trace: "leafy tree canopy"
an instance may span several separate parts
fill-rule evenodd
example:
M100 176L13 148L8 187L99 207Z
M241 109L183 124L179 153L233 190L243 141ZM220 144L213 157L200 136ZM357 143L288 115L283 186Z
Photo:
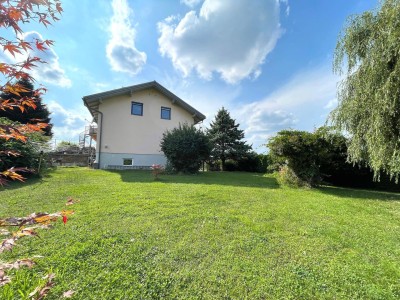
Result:
M228 111L223 106L217 113L214 120L210 123L210 128L207 132L208 135L213 148L211 154L213 159L216 160L220 159L222 164L222 170L225 170L225 163L227 159L238 160L249 151L251 150L251 147L241 140L244 138L244 131L239 129L240 124L236 124L236 120L232 119Z
M339 87L338 95L339 105L330 115L330 120L336 128L349 134L348 157L351 162L356 163L366 164L374 171L375 179L379 179L379 172L383 171L398 180L400 172L400 44L400 0L384 0L378 10L351 17L337 44L334 63L334 72L346 75Z

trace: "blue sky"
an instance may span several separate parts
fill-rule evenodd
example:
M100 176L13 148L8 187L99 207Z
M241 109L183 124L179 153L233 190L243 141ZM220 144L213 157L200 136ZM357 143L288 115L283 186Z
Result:
M280 130L290 128L304 130L311 130L324 124L327 116L336 103L336 89L339 78L332 73L332 58L338 36L348 16L376 8L378 0L309 0L305 1L248 0L80 0L78 6L77 1L63 1L64 12L60 20L47 29L35 24L27 24L25 38L40 37L54 40L55 44L51 51L41 54L50 63L34 74L38 81L49 89L43 98L52 113L55 139L77 142L79 134L92 119L83 104L82 97L94 93L155 80L167 88L207 116L203 128L213 119L218 109L224 105L245 132L246 138L257 152L264 152L266 140Z

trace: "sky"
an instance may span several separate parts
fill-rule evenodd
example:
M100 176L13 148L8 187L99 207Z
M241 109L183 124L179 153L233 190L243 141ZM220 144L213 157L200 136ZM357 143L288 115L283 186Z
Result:
M82 96L155 80L205 115L206 119L201 126L207 128L221 107L225 107L244 131L246 141L259 153L265 153L267 140L282 129L312 130L325 124L330 111L337 105L336 92L340 78L332 72L332 61L337 40L349 16L377 8L379 0L309 0L303 1L284 0L64 0L62 18L47 28L34 23L26 24L24 38L30 40L35 38L55 40L53 48L39 55L49 63L34 71L37 86L42 83L49 91L42 97L51 113L55 143L62 141L78 142L79 135L93 119L83 103Z

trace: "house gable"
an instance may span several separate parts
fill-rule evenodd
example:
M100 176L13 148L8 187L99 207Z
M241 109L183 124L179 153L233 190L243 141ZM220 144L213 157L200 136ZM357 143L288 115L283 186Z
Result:
M182 108L192 115L195 124L204 120L205 116L187 103L164 87L155 81L145 83L131 86L90 95L83 97L84 104L89 110L97 123L98 117L98 113L99 105L103 102L110 98L114 98L115 96L128 95L132 97L133 93L145 90L152 89L159 91L162 94L173 104Z
M164 131L178 127L180 123L195 124L203 120L205 116L176 96L155 82L148 83L83 97L84 102L98 125L96 155L100 168L107 168L111 166L123 166L127 163L132 162L132 167L141 166L150 166L154 163L159 164L165 164L166 160L160 148L160 144Z

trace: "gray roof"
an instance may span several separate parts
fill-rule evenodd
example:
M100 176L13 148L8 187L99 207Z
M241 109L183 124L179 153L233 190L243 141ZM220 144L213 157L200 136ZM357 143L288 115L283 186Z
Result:
M156 81L151 81L153 82L149 82L122 88L85 96L82 98L86 107L88 108L91 114L97 123L98 117L98 109L101 102L105 99L116 96L125 95L130 95L134 92L140 91L148 89L153 88L161 93L171 100L172 103L181 107L187 111L192 115L195 122L196 123L203 121L206 117L201 113L188 104L180 98L165 88Z

